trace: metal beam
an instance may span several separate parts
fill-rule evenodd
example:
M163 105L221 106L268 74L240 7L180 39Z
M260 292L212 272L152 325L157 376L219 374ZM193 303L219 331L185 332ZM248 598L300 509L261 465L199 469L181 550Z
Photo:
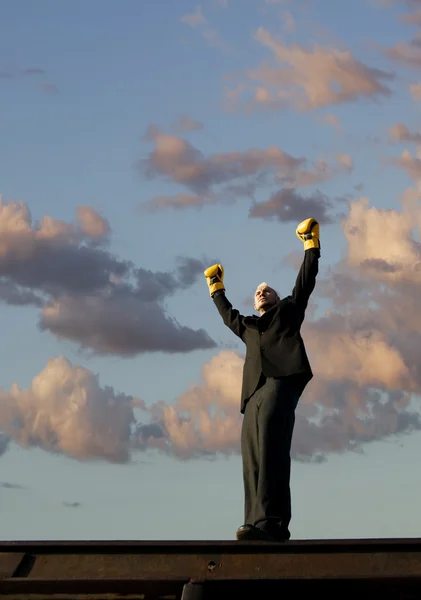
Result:
M324 596L350 593L364 597L364 592L381 593L382 597L399 598L401 591L408 598L421 596L421 539L377 540L342 540L294 541L282 544L261 542L141 542L129 541L91 542L0 542L0 595L15 599L32 598L78 599L85 598L115 598L124 593L127 598L157 599L162 597L189 600L220 599L249 591L258 594L269 593L268 585L282 593L314 593L319 590Z

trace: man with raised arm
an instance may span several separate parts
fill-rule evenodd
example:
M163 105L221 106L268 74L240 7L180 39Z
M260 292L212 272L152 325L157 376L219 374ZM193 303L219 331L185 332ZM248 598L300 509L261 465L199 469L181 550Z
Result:
M296 230L296 236L304 243L304 258L291 294L281 299L276 291L265 282L257 287L254 297L254 307L261 315L243 316L231 305L225 293L224 270L221 264L215 264L204 272L211 296L224 322L246 344L246 354L243 372L241 399L241 412L244 416L241 437L245 506L245 523L236 531L237 540L287 541L290 537L289 525L291 520L290 474L291 466L290 452L295 419L295 409L302 393L313 375L300 331L310 296L315 286L320 255L319 224L313 217L300 222Z

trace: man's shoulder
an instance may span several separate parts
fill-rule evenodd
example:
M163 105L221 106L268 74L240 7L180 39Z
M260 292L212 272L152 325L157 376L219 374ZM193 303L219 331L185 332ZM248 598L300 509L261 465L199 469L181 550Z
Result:
M251 315L243 316L243 324L246 328L248 330L258 330L258 324L260 317L255 314L249 314Z
M243 316L243 320L247 323L254 323L258 321L259 319L261 317L255 314L248 314L250 315L245 315Z

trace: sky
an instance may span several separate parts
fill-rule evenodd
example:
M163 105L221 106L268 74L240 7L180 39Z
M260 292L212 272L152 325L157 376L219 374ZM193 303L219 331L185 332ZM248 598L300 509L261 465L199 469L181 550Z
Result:
M245 347L224 325L209 296L203 270L218 261L224 266L227 297L244 314L253 314L253 289L265 280L283 296L291 292L304 252L294 230L301 220L314 216L321 225L320 271L302 331L314 374L298 405L292 449L292 539L421 537L419 516L421 429L421 2L417 0L261 0L204 0L199 4L185 0L3 1L0 34L0 379L0 504L3 540L44 539L230 540L243 520L243 495L239 439L241 427L240 390Z

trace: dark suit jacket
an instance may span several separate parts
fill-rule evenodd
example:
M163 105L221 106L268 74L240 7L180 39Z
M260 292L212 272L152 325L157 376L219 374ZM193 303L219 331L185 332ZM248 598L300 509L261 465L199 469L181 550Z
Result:
M305 251L303 260L291 295L284 298L261 316L244 316L234 309L223 291L216 292L212 298L224 322L247 346L243 374L241 400L241 413L244 413L247 401L256 390L262 373L268 377L275 377L295 375L301 374L307 384L313 375L300 332L309 298L315 286L320 254L320 249L310 249Z

